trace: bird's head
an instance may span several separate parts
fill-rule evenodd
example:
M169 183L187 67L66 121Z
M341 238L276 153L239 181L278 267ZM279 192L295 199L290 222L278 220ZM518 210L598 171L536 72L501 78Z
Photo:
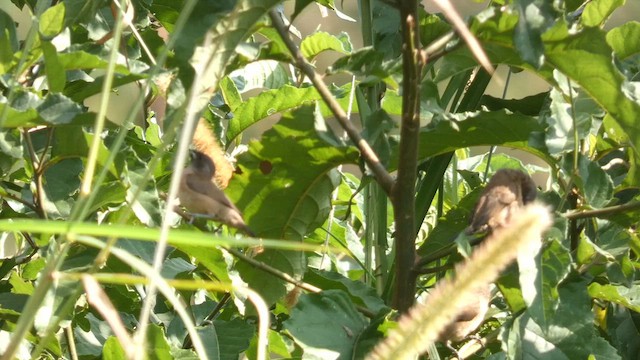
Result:
M209 178L213 178L215 171L215 165L211 158L207 155L197 150L190 150L191 163L191 167L197 172Z

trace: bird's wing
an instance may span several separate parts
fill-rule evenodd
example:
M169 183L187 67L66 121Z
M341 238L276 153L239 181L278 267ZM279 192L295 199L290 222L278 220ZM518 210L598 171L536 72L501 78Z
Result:
M213 182L207 179L203 180L195 176L186 176L186 183L189 187L191 189L196 192L207 196L227 207L235 210L239 212L239 211L235 206L221 190L215 186Z

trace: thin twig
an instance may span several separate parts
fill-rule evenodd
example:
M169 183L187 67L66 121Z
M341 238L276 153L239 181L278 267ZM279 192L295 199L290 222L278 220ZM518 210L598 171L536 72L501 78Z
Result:
M42 167L40 165L41 163L37 156L36 152L31 139L30 133L25 129L23 133L27 146L34 171L34 179L36 186L36 192L33 197L37 209L36 212L38 216L45 219L47 218L46 213L44 209L44 189L42 181L42 177L44 172Z
M239 251L234 249L225 247L226 252L227 251L237 258L243 261L260 270L270 274L296 286L304 290L314 293L318 293L323 290L319 288L307 283L297 280L290 275L272 267L264 263L251 258L252 257L247 256Z
M307 283L297 280L288 274L250 257L237 250L227 247L222 247L227 251L238 259L247 263L259 270L266 272L280 279L306 291L314 293L320 293L323 289L317 287ZM360 306L356 306L356 309L364 315L370 318L374 318L376 314L368 309ZM190 219L189 215L183 211L176 209L176 213L180 215L183 219L188 220ZM203 225L192 224L198 229L204 231L208 231Z
M29 208L35 212L36 214L40 215L40 209L35 205L15 195L13 195L7 192L0 194L0 198L5 198L13 200L18 202Z
M431 267L422 269L418 269L414 270L416 274L424 275L429 274L436 273L448 270L453 268L453 264L446 264L444 265Z
M349 120L345 112L334 98L329 89L314 68L304 57L298 48L288 35L288 31L281 19L279 14L275 10L271 10L269 13L273 26L278 32L286 46L292 54L297 66L310 80L320 95L332 112L353 143L357 146L364 160L374 175L377 181L389 196L391 193L394 181L366 140L362 138L358 130L352 124Z
M452 243L439 249L419 259L415 264L414 268L414 272L420 274L422 270L420 269L424 266L436 260L443 258L452 254L456 252L456 247L455 243ZM470 240L469 241L470 246L474 246L480 243L484 238L484 236L479 236Z

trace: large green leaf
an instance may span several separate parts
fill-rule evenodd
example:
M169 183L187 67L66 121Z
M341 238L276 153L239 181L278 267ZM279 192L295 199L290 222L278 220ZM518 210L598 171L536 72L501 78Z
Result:
M587 204L595 208L603 207L611 200L613 192L613 184L609 175L595 162L590 160L584 156L579 155L577 167L578 173L573 179L575 184L584 196ZM573 174L573 159L565 157L562 165L567 174Z
M549 63L578 84L605 109L627 134L636 153L640 152L640 129L637 125L637 119L640 114L640 103L634 101L621 93L625 80L612 61L612 50L607 43L606 34L603 30L595 28L588 28L576 33L570 33L565 24L560 23L543 35L546 46L545 55Z
M543 128L536 118L519 114L512 114L506 111L498 111L490 112L480 111L449 115L446 119L436 120L420 131L419 159L425 159L432 156L472 146L491 145L500 145L520 149L534 154L552 164L554 160L548 155L543 147L531 145L529 141L532 134L542 132ZM393 144L392 162L397 160L397 144ZM393 162L389 168L394 169L398 166Z
M253 336L255 331L253 326L238 319L228 321L217 320L212 324L198 329L198 333L203 341L209 359L232 360L238 359L240 353L247 349Z
M593 283L588 286L589 295L594 298L616 303L619 304L636 312L640 312L640 286L635 285L630 288L624 286L608 284L604 285L597 283Z
M51 39L61 32L64 26L65 12L65 3L63 2L49 8L41 15L39 23L39 31L42 37L46 39Z
M352 301L356 304L364 307L376 313L387 307L377 294L374 289L367 286L362 282L349 279L335 272L327 272L315 270L309 270L305 277L305 281L323 289L323 290L334 289L342 290L349 294Z
M281 88L262 92L262 93L243 102L234 112L234 117L230 121L226 136L228 144L243 131L250 126L267 117L276 113L290 110L311 101L320 100L320 96L314 87L309 87L299 88L284 84Z
M353 50L347 33L343 32L337 36L332 35L326 32L317 32L304 38L300 45L300 49L303 55L308 59L312 59L324 51L332 50L344 54L348 54Z
M527 311L533 321L535 321L546 333L554 323L553 318L558 307L558 285L568 276L571 266L571 257L568 250L557 241L553 241L546 246L535 258L533 261L523 261L519 260L520 280L520 284L524 300L528 307Z
M612 29L607 33L606 38L607 42L615 52L617 57L623 60L635 54L640 53L640 22L634 21L630 21L618 27Z
M238 157L238 169L228 189L228 193L243 212L250 227L259 235L274 238L299 240L324 222L330 209L330 194L340 181L339 173L331 171L340 164L356 162L358 153L352 146L342 148L330 145L319 138L314 129L314 121L313 106L307 106L287 114L271 129L264 133L261 141L254 141L250 143L248 152Z
M329 290L318 294L306 294L301 296L296 306L292 309L290 318L284 324L285 329L289 332L298 345L304 350L305 358L335 359L342 358L353 358L357 341L362 332L366 329L367 323L344 292L336 290Z
M625 0L602 0L598 1L593 1L587 2L583 12L581 18L583 25L590 27L597 27L602 26L611 15L615 9L621 6L625 3Z
M574 281L563 285L559 289L559 305L553 316L549 320L547 326L543 327L530 317L529 311L524 313L514 319L509 328L504 332L502 340L506 350L508 358L525 358L564 359L587 358L592 354L595 358L610 359L621 359L615 349L603 338L598 334L593 321L593 314L591 310L591 300L586 291L586 281Z
M200 93L207 93L211 89L216 89L224 74L226 67L235 55L235 49L252 34L254 25L274 6L280 1L274 0L238 0L232 12L227 12L228 5L236 2L232 0L226 0L222 6L217 0L211 0L215 7L224 10L215 15L220 16L209 31L212 41L211 46L195 53L194 57L185 58L196 66L206 64L204 73L199 75L208 80L195 92ZM191 31L182 34L187 42L186 51L193 52L194 39L187 39ZM202 109L208 102L208 96L202 98L199 104ZM193 17L211 16L207 14L199 14L195 11Z

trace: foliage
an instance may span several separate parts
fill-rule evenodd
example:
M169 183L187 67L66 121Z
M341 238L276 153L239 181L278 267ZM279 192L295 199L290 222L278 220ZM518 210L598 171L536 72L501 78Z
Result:
M56 1L14 0L0 4L0 266L0 343L6 358L123 358L133 351L151 358L237 359L242 353L253 359L261 354L259 328L269 322L267 351L272 358L363 358L397 325L393 302L397 269L413 270L413 264L396 262L394 213L413 205L391 203L354 138L346 140L319 88L312 85L274 26L273 15L285 17L277 0L208 0ZM545 81L549 90L514 100L486 94L492 76L478 67L476 58L441 15L419 10L418 30L423 47L437 44L420 76L417 184L403 189L415 199L415 248L422 266L450 268L461 259L455 250L456 235L464 230L484 182L499 168L515 168L549 177L548 185L540 184L539 198L553 210L554 223L540 251L525 269L512 265L498 279L490 317L479 332L490 341L475 357L634 359L640 349L640 326L637 271L640 242L637 231L640 205L640 22L631 21L616 27L604 26L623 0L559 1L503 0L468 18L467 25L502 76L497 82L503 87L526 86L509 77L522 71ZM357 48L347 33L313 32L300 40L301 55L313 64L327 52L341 57L324 73L355 75L355 81L329 85L332 98L344 109L350 109L363 137L372 147L389 173L403 167L398 121L403 115L402 21L394 1L360 1L365 47ZM261 240L246 237L232 229L199 219L191 223L166 210L174 175L179 169L190 141L189 122L200 116L208 120L235 161L236 171L225 192L243 212L244 218ZM414 296L421 299L442 275L442 271L418 277ZM295 1L295 15L319 5L343 17L333 1ZM154 296L150 282L160 293L146 322L145 300ZM495 154L493 146L521 150L531 156L516 158L508 151ZM245 135L261 127L258 140ZM440 355L449 356L451 350L438 345Z

